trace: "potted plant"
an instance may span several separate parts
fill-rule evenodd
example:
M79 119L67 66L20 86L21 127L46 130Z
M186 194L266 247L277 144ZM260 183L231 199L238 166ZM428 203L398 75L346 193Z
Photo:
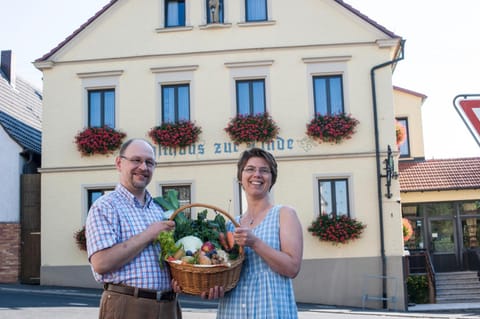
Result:
M193 144L198 141L199 136L202 132L200 127L196 126L193 122L186 120L172 123L163 123L159 126L153 127L148 133L151 139L157 144L161 146L168 147L185 147Z
M411 224L409 220L405 218L402 218L402 228L404 244L406 242L412 237L413 233L413 229Z
M126 136L126 134L107 126L103 127L89 127L78 133L75 137L75 143L79 152L84 156L90 156L96 154L105 154L103 155L111 154L121 146L123 140Z
M74 233L74 238L76 242L77 246L80 250L86 251L87 250L86 243L85 226L82 227L82 228Z
M278 136L279 129L275 122L269 114L267 112L263 113L259 113L255 115L242 115L240 114L230 120L226 128L224 129L232 141L236 144L258 142L270 142Z
M345 215L337 216L322 214L309 226L308 231L312 233L312 235L320 239L318 240L330 242L335 245L340 244L345 244L359 238L366 226L359 221L356 220Z
M350 139L355 132L355 127L358 125L359 121L344 113L329 115L322 115L317 113L313 119L307 124L307 129L306 134L319 142L335 143L339 143L346 139Z

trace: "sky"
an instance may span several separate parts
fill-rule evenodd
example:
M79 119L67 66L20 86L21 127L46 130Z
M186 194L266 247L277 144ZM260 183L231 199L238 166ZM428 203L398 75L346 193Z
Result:
M393 77L393 84L397 86L428 96L422 107L425 154L426 159L454 158L480 156L480 148L453 106L453 99L459 94L480 94L480 43L479 39L480 28L477 22L480 9L480 0L461 0L449 1L427 0L343 0L389 30L406 40L405 49L405 58L397 64ZM104 6L110 0L78 0L74 1L56 0L0 0L2 15L0 22L0 50L13 50L17 76L29 82L37 88L42 89L42 73L33 66L32 62L50 51Z

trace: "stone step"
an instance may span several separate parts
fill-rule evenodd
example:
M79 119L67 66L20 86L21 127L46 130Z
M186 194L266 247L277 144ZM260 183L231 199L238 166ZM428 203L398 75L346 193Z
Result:
M480 282L473 282L469 281L471 282L451 282L447 283L443 282L439 283L437 282L436 286L437 290L446 289L462 289L466 288L471 289L475 288L480 289Z
M436 280L441 280L460 279L474 279L478 281L479 279L478 272L474 271L466 271L464 272L456 272L440 273L436 273L435 276Z
M474 302L480 302L480 282L478 272L474 271L465 271L463 272L459 272L437 273L435 277L436 283L436 303L451 303Z

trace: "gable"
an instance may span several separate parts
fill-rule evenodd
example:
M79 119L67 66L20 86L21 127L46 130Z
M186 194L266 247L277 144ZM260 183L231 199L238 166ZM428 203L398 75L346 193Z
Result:
M287 1L271 0L271 21L265 24L244 26L242 12L243 1L227 2L225 22L221 27L210 28L205 26L204 1L187 1L187 28L181 31L165 30L162 25L162 0L144 0L140 3L126 0L113 0L50 52L37 60L37 66L46 61L75 61L161 55L237 50L302 46L350 45L354 43L375 43L379 40L399 39L396 35L359 12L341 0L319 0Z

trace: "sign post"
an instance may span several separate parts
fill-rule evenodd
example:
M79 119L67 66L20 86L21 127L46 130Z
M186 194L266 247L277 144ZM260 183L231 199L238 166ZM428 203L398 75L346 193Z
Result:
M455 97L453 103L457 111L476 141L480 147L480 94L460 94Z

